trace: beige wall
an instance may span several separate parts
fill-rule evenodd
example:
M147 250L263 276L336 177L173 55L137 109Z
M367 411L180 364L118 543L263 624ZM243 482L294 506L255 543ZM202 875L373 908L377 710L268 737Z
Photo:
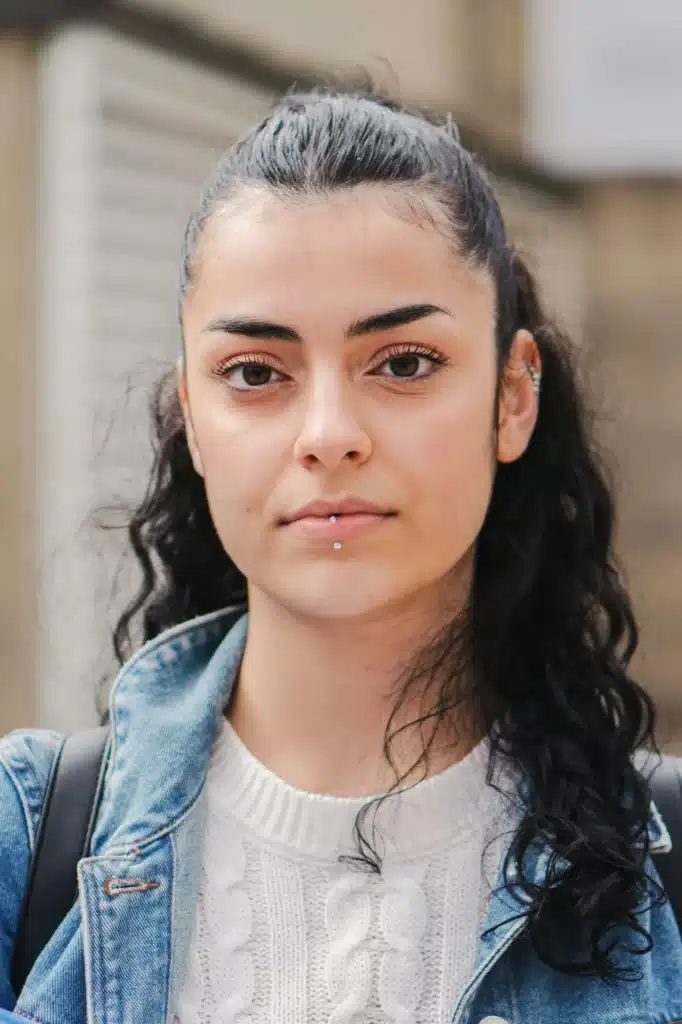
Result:
M222 0L119 0L122 6L176 15L213 36L250 45L267 58L292 67L340 72L365 69L394 91L396 79L400 95L416 103L463 106L469 86L468 46L470 0L346 0L342 3L320 0L293 0L277 3L272 0L250 0L246 3L233 3Z
M611 420L604 433L618 459L620 487L620 547L642 623L642 648L636 667L659 700L662 714L662 735L682 730L682 181L592 185L585 200L589 283L588 304L590 350L605 389L605 409Z
M36 136L36 57L33 46L19 38L0 38L0 143L3 155L0 164L0 305L2 312L2 333L0 337L0 506L2 521L0 532L0 732L34 721L36 710L34 655L35 583L32 545L34 421L33 409L35 236L35 207L37 167Z
M224 0L118 0L119 6L174 16L213 38L239 42L295 74L296 69L340 73L366 70L376 79L378 85L412 103L449 111L495 148L517 155L521 148L524 87L525 36L524 23L525 0L348 0L339 4L328 0L291 0L283 4L267 0L251 0L247 3L229 3Z
M505 178L493 177L492 182L499 200L509 236L521 253L536 276L540 288L544 306L550 315L569 331L577 343L583 338L586 303L586 280L585 223L584 212L577 196L572 199L560 199L531 187Z
M467 85L459 114L476 133L484 138L490 148L501 154L516 156L520 154L523 135L523 122L528 113L524 107L525 70L526 54L525 0L468 0L462 20L467 29L461 52L467 54Z

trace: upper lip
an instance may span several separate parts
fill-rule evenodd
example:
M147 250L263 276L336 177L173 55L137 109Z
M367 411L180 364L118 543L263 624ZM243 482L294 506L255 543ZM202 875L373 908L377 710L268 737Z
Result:
M317 500L304 505L283 520L284 523L290 523L306 517L314 517L325 518L334 515L365 514L385 515L392 514L391 510L361 498L355 497L346 497L338 499Z

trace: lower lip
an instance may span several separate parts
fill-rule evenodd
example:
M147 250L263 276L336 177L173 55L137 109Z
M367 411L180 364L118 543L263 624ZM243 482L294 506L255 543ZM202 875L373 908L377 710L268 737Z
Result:
M333 523L329 517L304 517L285 524L286 529L303 538L333 541L358 536L367 532L388 521L393 517L387 514L355 513L344 515L339 515Z

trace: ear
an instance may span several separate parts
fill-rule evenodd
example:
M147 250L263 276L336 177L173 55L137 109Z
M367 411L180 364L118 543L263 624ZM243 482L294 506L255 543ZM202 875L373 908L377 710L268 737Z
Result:
M188 446L194 467L196 472L203 477L203 467L197 441L188 398L187 383L183 358L179 358L177 362L178 394L186 431Z
M537 345L532 335L526 329L517 331L512 342L508 361L504 370L500 393L498 413L497 457L500 462L514 462L525 452L536 424L539 404L539 394L538 390L542 369L540 356Z

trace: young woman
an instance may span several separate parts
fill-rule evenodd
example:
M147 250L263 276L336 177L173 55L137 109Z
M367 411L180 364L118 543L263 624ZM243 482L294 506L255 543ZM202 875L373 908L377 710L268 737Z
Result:
M516 1024L664 1024L682 1017L682 943L650 856L669 840L632 755L653 745L653 705L627 671L637 635L630 603L611 558L613 504L589 431L571 346L539 304L532 277L509 241L487 177L449 124L437 124L370 96L322 92L289 96L223 156L185 235L180 306L184 351L176 374L156 394L156 461L146 498L129 526L145 583L117 628L116 648L124 661L140 618L146 644L126 662L111 693L109 771L90 856L79 864L79 898L18 994L10 990L10 960L33 839L57 738L45 733L12 734L2 742L0 759L0 1006L41 1024L387 1024L506 1021Z

